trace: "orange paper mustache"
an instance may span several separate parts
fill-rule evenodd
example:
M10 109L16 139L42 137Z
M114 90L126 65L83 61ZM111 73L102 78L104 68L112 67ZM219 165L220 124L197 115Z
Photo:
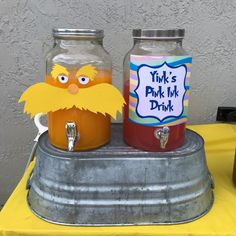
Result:
M31 118L35 116L36 114L41 113L45 114L49 112L53 112L62 109L69 109L73 107L83 110L88 110L94 113L108 114L115 118L117 113L118 112L122 113L122 108L125 103L124 99L120 92L113 85L106 83L102 83L86 88L80 88L77 94L71 94L65 89L56 87L46 83L42 82L31 86L22 94L18 103L25 102L24 108L24 112L31 115Z

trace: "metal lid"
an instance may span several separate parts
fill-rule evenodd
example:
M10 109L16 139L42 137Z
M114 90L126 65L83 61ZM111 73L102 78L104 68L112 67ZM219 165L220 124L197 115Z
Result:
M183 39L185 34L185 30L183 29L172 29L168 30L160 29L133 29L133 38L138 39L160 39L158 40L167 39Z
M62 39L77 38L103 38L104 36L104 32L103 30L95 29L76 29L58 28L54 28L53 31L53 37L56 38Z

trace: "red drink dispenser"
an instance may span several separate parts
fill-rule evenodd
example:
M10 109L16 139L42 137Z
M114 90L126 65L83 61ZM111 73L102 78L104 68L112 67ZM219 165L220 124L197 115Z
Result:
M189 91L190 68L192 59L182 47L182 41L184 37L184 29L165 30L133 29L134 46L126 55L124 61L124 96L126 101L126 105L124 109L124 122L123 131L124 141L129 145L139 149L150 151L169 151L181 146L183 144L185 136L185 127L187 119Z

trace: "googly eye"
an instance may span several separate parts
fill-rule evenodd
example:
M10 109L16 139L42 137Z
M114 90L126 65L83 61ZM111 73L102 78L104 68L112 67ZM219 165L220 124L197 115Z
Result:
M84 76L80 76L79 78L78 76L78 82L81 84L85 85L91 80L89 78Z
M63 75L59 75L58 77L58 81L63 84L67 83L69 79L68 78L67 76Z

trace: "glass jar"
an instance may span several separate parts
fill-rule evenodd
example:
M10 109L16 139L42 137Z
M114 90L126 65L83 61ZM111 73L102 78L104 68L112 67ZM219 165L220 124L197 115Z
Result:
M92 92L88 89L95 85L102 83L112 83L112 65L110 56L103 47L103 30L79 29L53 29L54 45L47 55L45 82L59 88L67 90L68 94L76 94L86 88L88 92L84 92L85 96L84 99L89 99ZM80 110L74 106L70 107L64 107L61 105L60 109L48 113L48 127L49 137L51 144L61 149L86 150L96 148L105 144L110 141L110 116L95 111L93 112L82 106ZM76 136L76 140L72 139L73 135ZM72 143L69 142L71 138ZM73 147L68 147L72 145L73 143Z
M152 151L167 151L172 150L183 145L185 134L185 125L187 120L190 68L192 59L182 47L182 41L185 33L184 29L166 30L138 29L133 30L134 45L124 58L124 96L126 101L126 105L124 109L124 127L123 131L124 141L129 145L143 150Z

